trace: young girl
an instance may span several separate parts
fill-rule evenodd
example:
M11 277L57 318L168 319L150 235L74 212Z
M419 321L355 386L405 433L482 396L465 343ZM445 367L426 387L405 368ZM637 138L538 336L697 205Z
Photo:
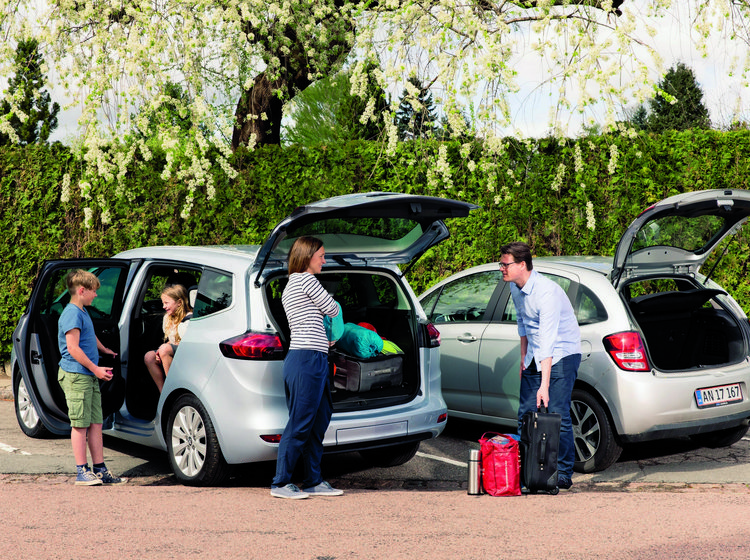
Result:
M178 345L187 328L188 321L192 316L192 310L190 305L187 291L183 285L175 284L164 288L161 294L161 299L165 313L163 319L164 343L155 351L149 351L144 358L145 363L160 392L161 392Z
M297 499L311 496L337 496L344 493L340 490L332 488L322 477L320 468L323 451L323 438L331 419L332 407L327 358L329 343L324 326L323 315L334 317L339 314L339 306L315 277L325 263L323 243L317 238L303 236L297 239L290 250L288 267L289 281L282 294L282 302L291 330L290 346L283 367L289 419L281 438L278 451L276 475L272 483L271 495L278 498ZM299 458L304 463L304 477L302 491L290 481Z

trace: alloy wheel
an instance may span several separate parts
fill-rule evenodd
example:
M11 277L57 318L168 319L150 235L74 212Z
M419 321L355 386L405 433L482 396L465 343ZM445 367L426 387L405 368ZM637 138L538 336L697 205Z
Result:
M177 413L174 419L171 436L172 444L171 448L175 464L186 476L191 477L196 476L202 470L206 457L206 432L203 419L198 410L191 406L184 406Z

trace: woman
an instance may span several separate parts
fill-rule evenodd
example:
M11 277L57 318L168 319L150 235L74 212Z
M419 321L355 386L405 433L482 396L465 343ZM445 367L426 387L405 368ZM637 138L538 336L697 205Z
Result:
M330 344L326 335L323 316L336 317L340 307L313 275L320 273L325 262L323 242L316 238L304 236L297 239L290 250L288 262L289 281L282 295L282 302L291 330L290 348L284 362L283 369L289 419L279 444L276 474L271 487L271 495L278 498L298 499L310 496L340 496L343 491L332 488L328 482L323 481L320 467L323 451L323 438L332 416L332 401L329 383L328 350ZM294 468L301 457L304 465L303 491L291 482Z
M164 343L155 351L149 351L144 357L144 361L160 392L161 392L176 350L187 328L188 321L193 316L189 301L188 293L184 286L176 284L164 288L161 294L161 299L165 313L163 320Z

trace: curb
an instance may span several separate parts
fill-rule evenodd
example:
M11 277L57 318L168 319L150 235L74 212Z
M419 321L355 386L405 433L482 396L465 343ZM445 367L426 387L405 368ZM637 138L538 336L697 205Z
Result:
M12 391L10 387L4 388L6 387L2 387L1 389L0 387L0 400L11 401L15 400Z

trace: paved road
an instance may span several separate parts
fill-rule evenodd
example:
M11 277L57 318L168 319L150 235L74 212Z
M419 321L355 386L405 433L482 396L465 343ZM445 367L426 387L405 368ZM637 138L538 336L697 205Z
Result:
M684 486L694 484L750 484L750 436L729 448L715 449L696 447L687 439L644 444L629 448L618 463L604 472L587 475L575 474L575 486L622 487L629 484ZM325 474L346 487L382 487L446 489L466 489L467 470L466 463L470 448L478 448L477 441L484 431L496 429L489 425L451 419L444 434L435 440L423 442L417 457L402 467L386 469L371 468L355 453L327 456L325 460ZM47 474L66 475L71 473L70 444L68 438L34 439L26 437L18 427L12 401L0 401L0 474ZM129 477L163 478L165 483L173 482L166 453L112 438L105 438L105 457L112 470ZM273 470L272 463L239 469L234 484L268 486Z
M697 449L684 440L634 448L613 468L595 475L576 475L574 490L553 497L544 495L509 498L466 495L466 457L480 435L490 426L452 421L443 437L424 443L417 457L402 467L371 470L355 453L325 458L326 477L347 491L342 498L315 498L296 503L269 497L268 490L273 464L242 468L227 486L220 488L188 488L175 483L164 453L109 438L105 440L107 461L112 469L132 478L128 484L112 488L84 488L71 485L69 439L32 440L17 428L12 401L0 401L0 551L12 560L96 557L103 558L260 558L264 560L465 559L544 557L560 560L624 559L675 560L702 558L745 560L750 557L750 466L750 441L744 440L726 450Z

